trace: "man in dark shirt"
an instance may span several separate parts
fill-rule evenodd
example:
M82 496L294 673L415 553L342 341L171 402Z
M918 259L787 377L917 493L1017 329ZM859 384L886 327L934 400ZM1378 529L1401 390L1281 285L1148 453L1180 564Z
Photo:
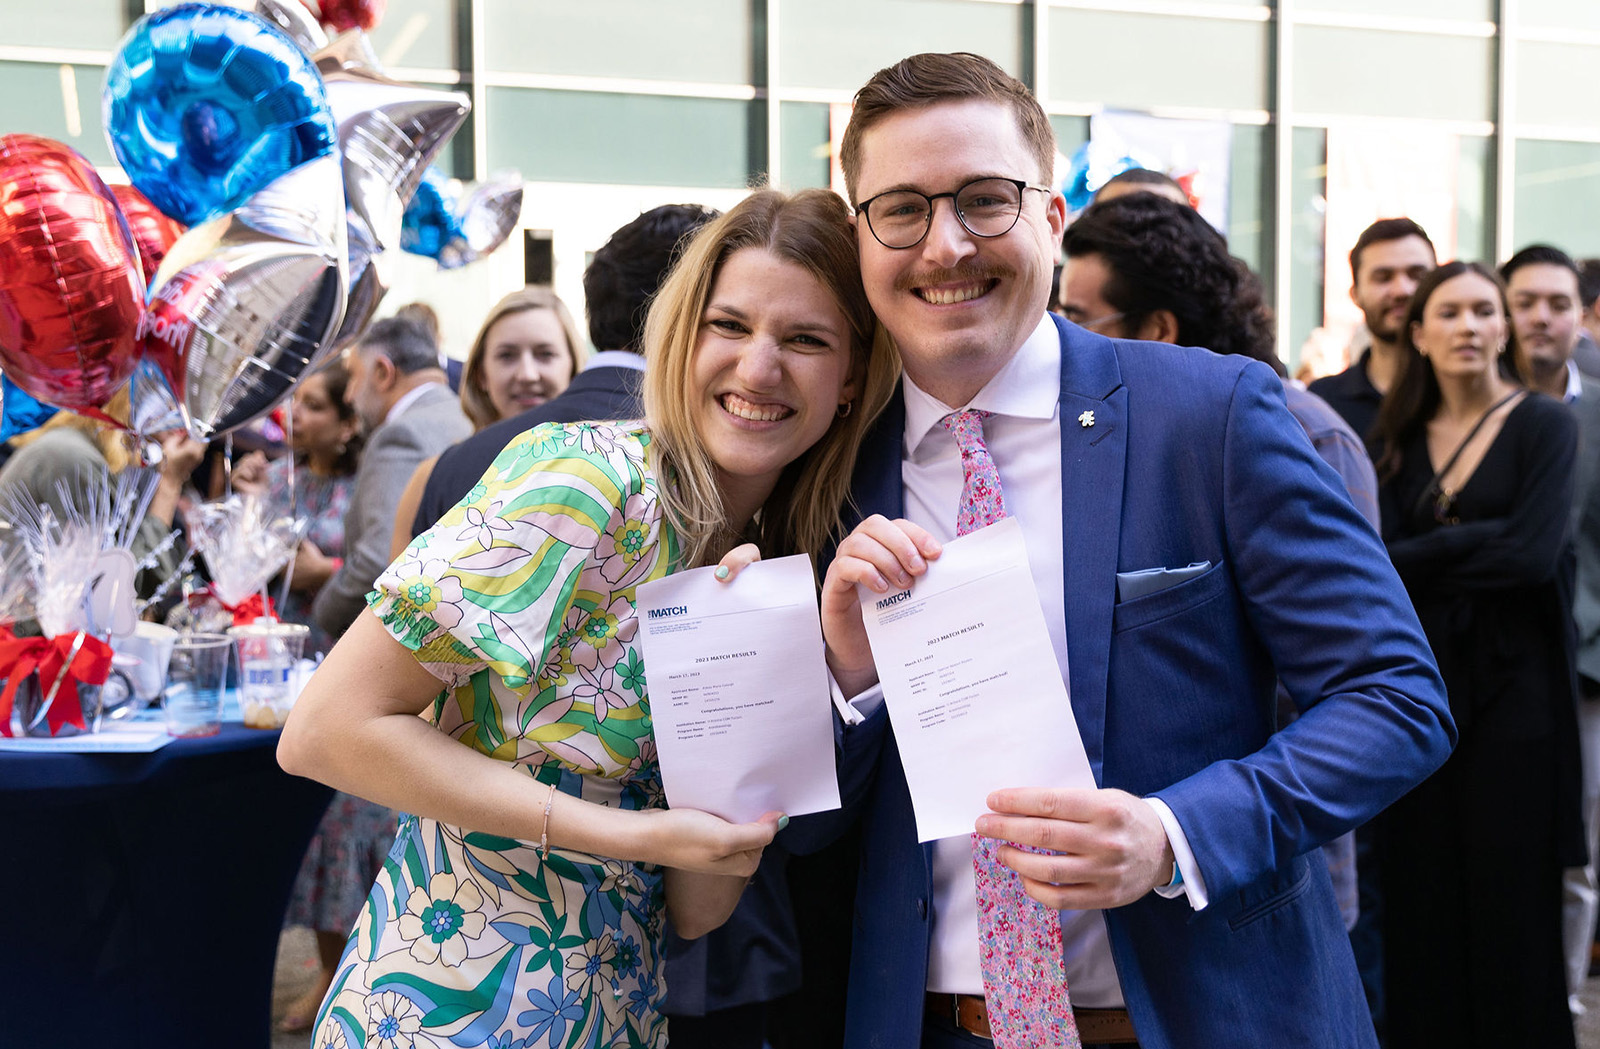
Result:
M412 529L413 538L428 529L471 490L503 449L524 432L542 423L632 418L641 414L639 391L644 366L642 335L649 302L674 260L679 242L717 214L699 205L665 205L649 210L621 228L596 252L583 278L590 339L598 351L561 395L523 413L490 426L440 455L426 485Z
M1371 344L1358 360L1341 373L1316 380L1308 388L1327 402L1369 446L1381 401L1394 377L1399 358L1398 343L1408 304L1420 278L1437 264L1433 244L1422 227L1408 217L1378 220L1362 232L1350 253L1353 284L1350 295L1363 314Z

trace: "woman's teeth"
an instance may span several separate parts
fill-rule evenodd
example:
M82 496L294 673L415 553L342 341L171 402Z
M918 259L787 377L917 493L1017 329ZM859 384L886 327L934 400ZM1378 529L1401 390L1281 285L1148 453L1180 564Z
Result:
M760 406L732 394L725 394L722 399L722 407L731 414L750 421L777 421L791 414L793 410L780 405Z

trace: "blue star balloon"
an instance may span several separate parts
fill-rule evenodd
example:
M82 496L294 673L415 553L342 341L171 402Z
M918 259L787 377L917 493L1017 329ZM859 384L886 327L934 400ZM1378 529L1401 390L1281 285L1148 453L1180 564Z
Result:
M436 168L430 167L425 170L414 196L404 211L401 230L400 246L405 252L438 260L449 243L462 239L462 229L455 213L457 202L444 177Z
M104 121L113 150L132 183L166 215L191 226L237 208L260 189L293 168L333 151L337 136L322 80L313 62L290 37L255 14L221 5L185 4L146 15L124 36L107 70L103 101Z

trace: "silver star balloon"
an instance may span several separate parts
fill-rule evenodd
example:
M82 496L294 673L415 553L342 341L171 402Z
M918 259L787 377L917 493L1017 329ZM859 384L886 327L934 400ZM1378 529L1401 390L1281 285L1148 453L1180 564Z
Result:
M461 267L486 257L505 242L520 221L524 184L520 173L513 172L498 175L472 188L456 207L461 236L448 242L439 254L438 263L441 269L452 269Z
M419 87L386 77L365 33L354 30L343 34L313 56L322 74L337 128L348 213L350 301L344 321L334 339L335 346L354 340L365 328L390 284L383 253L398 246L402 215L426 169L466 119L471 107L466 94Z
M262 417L281 401L309 368L330 351L343 314L348 284L346 231L339 159L331 154L295 168L253 196L239 209L190 230L173 246L156 277L148 309L140 325L146 356L156 362L178 396L190 433L204 441Z

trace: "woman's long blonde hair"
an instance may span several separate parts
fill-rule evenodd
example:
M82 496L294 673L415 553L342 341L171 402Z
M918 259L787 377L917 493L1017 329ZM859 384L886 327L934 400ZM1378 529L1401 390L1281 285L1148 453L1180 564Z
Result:
M475 432L501 420L484 384L483 373L489 333L494 324L508 316L527 311L543 309L554 313L566 338L574 378L581 371L586 355L586 345L569 310L560 298L548 288L530 285L509 294L500 300L491 310L481 326L465 360L460 385L460 398L463 410L472 422Z
M822 438L787 468L743 537L758 543L765 557L817 551L838 534L857 452L868 428L888 402L899 373L898 356L889 338L879 330L862 285L854 235L843 200L829 190L811 189L789 195L764 188L697 232L651 304L645 330L647 367L644 382L645 415L653 437L660 445L664 468L663 505L680 539L680 566L693 567L718 559L736 536L716 480L716 467L694 426L692 408L699 396L691 388L691 365L712 288L724 262L739 249L760 248L809 272L831 293L848 323L851 372L860 389L843 418L836 417Z

